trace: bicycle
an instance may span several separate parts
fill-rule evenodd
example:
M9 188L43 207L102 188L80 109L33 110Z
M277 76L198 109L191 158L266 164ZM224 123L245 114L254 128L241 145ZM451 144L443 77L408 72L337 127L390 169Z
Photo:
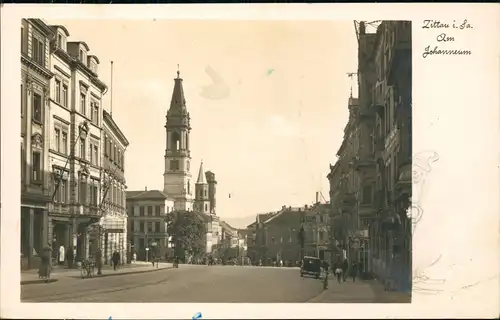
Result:
M92 261L87 260L83 261L80 269L81 273L82 279L86 277L94 277L95 271L95 262L93 261Z

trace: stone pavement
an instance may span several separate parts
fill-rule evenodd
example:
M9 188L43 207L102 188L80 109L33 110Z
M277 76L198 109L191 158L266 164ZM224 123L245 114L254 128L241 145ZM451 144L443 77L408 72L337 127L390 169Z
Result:
M94 277L100 277L115 276L119 275L140 273L157 271L167 269L172 267L171 263L160 262L157 267L155 263L154 268L150 262L137 262L133 264L128 264L120 266L117 270L113 270L112 266L108 265L104 265L102 269L102 274L100 275L95 274ZM81 278L81 272L79 268L75 269L69 269L65 267L54 266L52 270L50 282L56 281L69 278ZM21 285L41 283L45 282L45 280L38 278L38 270L34 269L21 272ZM97 274L97 267L95 271Z
M329 279L329 287L316 297L308 301L314 303L408 303L411 301L408 294L404 293L384 291L383 286L375 280L369 281L358 280L353 283L351 278L347 281L339 284L333 277Z

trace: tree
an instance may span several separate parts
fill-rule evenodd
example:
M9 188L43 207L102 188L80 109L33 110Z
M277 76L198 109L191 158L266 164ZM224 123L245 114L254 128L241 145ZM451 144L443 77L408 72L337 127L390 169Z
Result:
M200 214L192 211L174 211L166 215L166 219L168 235L172 237L172 243L175 249L175 255L179 257L185 257L186 253L193 255L201 254L205 248L205 225L203 219Z

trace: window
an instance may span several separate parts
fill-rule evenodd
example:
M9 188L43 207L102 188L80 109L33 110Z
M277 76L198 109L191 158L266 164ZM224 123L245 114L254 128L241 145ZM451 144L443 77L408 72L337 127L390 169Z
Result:
M177 160L170 160L170 169L176 171L174 170L179 170L179 161Z
M93 160L95 165L99 165L98 160L98 146L96 145L94 145L94 158Z
M156 206L155 211L156 209L156 214L159 215L161 215L161 207L160 206Z
M187 161L186 168L187 166L187 171L191 170L190 169L190 161Z
M32 153L32 177L33 181L38 182L42 181L41 180L41 153L36 151Z
M205 211L208 211L208 204L205 204Z
M84 54L83 50L80 49L79 52L79 57L80 61L84 62Z
M110 160L113 161L114 159L113 155L114 157L113 144L110 142L112 141L109 141L110 145L109 144L110 156Z
M86 107L86 95L84 93L80 93L80 113L83 115L85 115Z
M364 186L363 189L362 200L362 204L371 204L372 202L372 186Z
M60 131L59 129L55 129L55 150L58 152L60 152L60 142L61 142L60 140L61 136Z
M161 222L157 221L155 223L155 232L161 232L160 227L161 229L160 224L160 223Z
M191 194L190 186L190 182L188 179L187 186L187 194Z
M207 190L204 190L204 195L206 198L207 194Z
M64 107L68 107L68 86L64 84L63 83L62 90L62 104Z
M141 221L139 225L140 232L144 232L144 222Z
M105 136L104 143L104 153L105 157L108 157L108 150L107 148L108 144L108 140L107 136Z
M55 99L57 103L61 103L61 81L57 79L55 81Z
M80 158L85 160L86 159L85 154L85 139L81 138L80 139Z
M32 37L32 57L35 62L42 66L45 66L44 59L45 61L45 48L44 41L41 40L36 37Z
M21 84L21 98L20 100L21 104L20 102L21 108L21 117L23 117L24 113L24 86L25 85Z
M40 94L34 93L33 96L33 120L39 123L43 122L42 121L42 98Z
M62 132L62 148L61 152L65 154L67 154L67 134L66 132Z
M148 216L152 216L153 214L153 207L151 206L149 206L147 207L148 211L147 209L148 212Z
M25 53L26 41L25 32L24 27L21 27L21 52Z
M90 205L95 206L97 206L98 202L98 190L97 181L93 180L91 185L90 186Z
M62 180L60 181L59 190L59 201L62 203L66 203L67 201L67 184L66 180Z
M97 125L98 125L99 121L99 106L97 102L96 101L92 101L91 104L91 121Z
M145 239L143 238L139 238L139 248L144 248L145 246Z
M57 44L59 48L62 48L63 42L62 35L60 34L58 34L57 39Z
M85 204L87 197L87 187L86 178L85 176L81 176L80 178L79 187L79 203L83 205L84 204Z
M323 231L320 231L319 234L319 240L322 241L323 241L324 234Z
M94 164L93 161L93 155L94 157L93 150L93 146L91 143L89 146L90 160L92 164Z
M148 233L152 233L153 231L153 223L152 221L148 221L147 223L147 227Z
M144 213L145 211L144 206L140 206L140 216L144 216L145 214Z

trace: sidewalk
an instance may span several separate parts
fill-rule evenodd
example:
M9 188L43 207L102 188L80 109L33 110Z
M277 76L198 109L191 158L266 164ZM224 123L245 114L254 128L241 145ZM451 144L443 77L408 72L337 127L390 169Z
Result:
M101 275L97 275L97 268L96 268L94 277L102 277L115 276L127 274L133 274L151 272L173 268L171 263L159 262L158 267L153 267L151 262L137 262L133 264L128 264L121 266L115 271L113 269L110 265L105 265L103 266ZM54 282L62 279L81 278L81 272L79 268L75 269L69 269L66 267L54 266L52 270L50 282ZM39 279L38 274L38 270L32 269L33 270L21 271L21 285L26 285L40 283L44 283L45 279Z
M325 290L320 294L307 302L316 303L407 303L411 301L408 295L403 293L384 291L382 286L375 281L368 281L358 280L353 283L351 278L348 281L339 283L333 279L329 279L329 285L327 290Z

